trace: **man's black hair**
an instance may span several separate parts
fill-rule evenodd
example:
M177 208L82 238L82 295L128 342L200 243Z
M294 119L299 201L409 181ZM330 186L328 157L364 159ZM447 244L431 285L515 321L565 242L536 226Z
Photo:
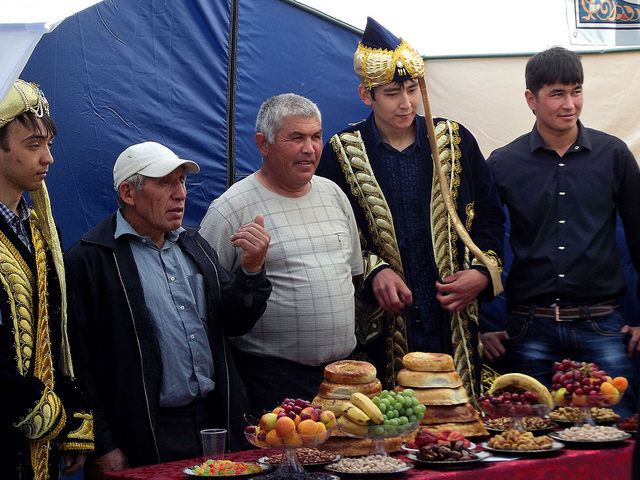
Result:
M28 111L14 118L12 122L18 122L27 128L31 127L32 130L41 134L43 133L38 122L38 117L35 113ZM57 129L53 120L46 112L40 119L48 135L55 137L57 133ZM8 131L11 122L10 122L0 129L0 148L6 152L10 151L8 141Z
M529 90L537 97L538 91L546 85L551 85L557 83L566 85L583 84L584 76L580 56L574 52L561 47L552 47L531 57L527 63L525 71L526 88Z

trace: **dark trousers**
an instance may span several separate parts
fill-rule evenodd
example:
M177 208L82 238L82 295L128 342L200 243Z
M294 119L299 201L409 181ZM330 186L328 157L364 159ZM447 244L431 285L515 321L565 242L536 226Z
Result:
M248 393L251 409L251 415L258 420L262 414L273 409L282 403L285 398L299 398L310 401L318 394L319 385L323 381L324 365L316 367L308 366L280 358L255 356L233 349L234 361Z
M198 399L185 406L169 408L159 408L158 413L158 422L157 439L161 462L167 462L198 457L203 455L199 431L208 428L219 428L219 425L214 425L213 416L213 403L207 399Z

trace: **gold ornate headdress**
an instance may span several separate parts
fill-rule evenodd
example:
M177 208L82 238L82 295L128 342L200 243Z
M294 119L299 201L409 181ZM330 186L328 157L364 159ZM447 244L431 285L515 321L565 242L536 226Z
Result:
M363 85L370 90L378 86L409 79L423 77L425 72L423 59L416 50L403 40L395 36L370 17L368 17L367 24L361 40L354 55L354 70Z
M45 114L49 115L49 104L44 94L35 83L28 83L18 78L5 98L0 104L0 128L1 128L18 116L27 111L29 111L41 118Z

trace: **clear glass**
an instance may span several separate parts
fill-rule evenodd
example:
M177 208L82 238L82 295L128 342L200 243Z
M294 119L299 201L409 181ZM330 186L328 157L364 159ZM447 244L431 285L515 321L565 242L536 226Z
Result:
M556 407L567 407L567 406L579 408L580 414L575 422L575 426L581 426L587 424L595 426L596 422L593 418L591 411L592 407L603 407L608 408L618 403L625 392L619 392L615 395L611 394L604 394L599 392L592 395L577 395L573 394L570 399L562 398L560 402L556 402Z
M340 423L337 424L341 432L348 436L358 438L366 438L371 439L372 443L369 454L374 455L388 456L388 454L384 440L387 438L400 437L410 435L416 432L420 423L416 421L397 426L391 425L377 425L363 426L361 434L357 434L353 432L342 429Z
M268 480L271 478L280 478L282 474L305 473L307 477L313 478L320 475L327 477L327 474L317 474L306 472L298 460L296 453L297 448L302 447L313 448L325 442L331 436L331 429L323 432L314 434L295 434L300 438L289 439L290 444L275 443L276 441L267 442L266 438L260 437L254 433L245 432L246 439L253 445L260 448L282 448L282 459L275 472L255 477L263 480Z
M517 430L522 431L526 430L523 420L524 417L530 417L534 416L539 417L545 417L552 409L554 405L546 404L518 405L508 404L487 404L483 403L480 408L488 415L499 417L511 417L511 428Z

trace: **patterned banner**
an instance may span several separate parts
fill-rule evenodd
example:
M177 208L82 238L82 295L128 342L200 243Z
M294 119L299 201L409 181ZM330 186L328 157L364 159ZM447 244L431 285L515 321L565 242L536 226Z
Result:
M575 45L631 46L640 46L640 0L567 0L567 14L570 33L571 43Z

